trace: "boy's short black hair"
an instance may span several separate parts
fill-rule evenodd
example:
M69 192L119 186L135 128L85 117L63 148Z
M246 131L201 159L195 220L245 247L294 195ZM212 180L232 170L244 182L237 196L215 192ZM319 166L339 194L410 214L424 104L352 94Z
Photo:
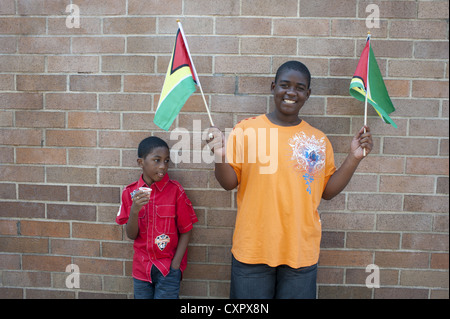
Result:
M138 147L138 157L140 158L144 158L156 148L159 147L166 147L168 150L169 148L168 144L165 141L158 137L154 136L150 136L141 141Z
M309 69L302 63L298 61L288 61L281 65L278 69L275 78L275 83L277 83L278 78L280 74L286 70L295 70L300 72L306 76L308 81L308 88L309 90L311 79L311 75Z

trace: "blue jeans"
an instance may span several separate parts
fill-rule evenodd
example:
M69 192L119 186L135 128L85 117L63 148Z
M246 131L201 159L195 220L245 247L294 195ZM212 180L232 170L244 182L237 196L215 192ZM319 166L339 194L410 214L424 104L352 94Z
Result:
M273 267L263 264L246 264L238 261L232 256L232 265L230 299L316 299L317 264L311 266L295 269L285 265L281 265L277 267Z
M169 273L165 278L156 266L152 266L151 273L152 283L146 281L142 281L135 278L133 278L134 288L134 299L179 299L179 294L181 278L181 269L173 269L171 268Z

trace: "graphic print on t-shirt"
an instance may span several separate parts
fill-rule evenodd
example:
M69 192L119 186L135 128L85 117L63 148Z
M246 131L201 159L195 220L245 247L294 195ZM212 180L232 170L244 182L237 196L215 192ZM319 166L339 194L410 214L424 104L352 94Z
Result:
M311 185L317 175L322 172L325 166L326 144L324 137L318 139L313 135L309 137L303 132L299 132L289 139L289 144L292 149L292 155L291 159L296 161L295 168L302 172L304 172L303 177L306 183L308 192L311 196Z

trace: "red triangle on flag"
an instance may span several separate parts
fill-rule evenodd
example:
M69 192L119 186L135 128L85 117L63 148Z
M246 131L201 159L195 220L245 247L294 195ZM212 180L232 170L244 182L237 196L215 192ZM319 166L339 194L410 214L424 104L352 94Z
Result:
M178 28L176 43L175 41L175 44L174 51L172 60L171 73L172 74L182 67L189 66L191 70L192 76L195 83L197 83L197 79L196 79L188 52L184 42L182 34Z

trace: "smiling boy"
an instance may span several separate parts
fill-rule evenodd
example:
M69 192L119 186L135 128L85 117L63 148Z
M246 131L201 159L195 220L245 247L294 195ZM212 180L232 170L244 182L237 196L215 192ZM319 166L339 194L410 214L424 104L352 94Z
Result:
M174 180L170 180L167 173L170 160L170 154L168 144L158 137L148 137L139 143L137 163L142 170L142 174L139 180L127 186L123 191L121 205L115 222L121 225L126 224L126 232L128 237L134 241L134 252L132 273L134 284L134 294L136 299L178 299L182 271L187 267L187 249L191 230L197 219L191 203L180 184Z
M231 298L243 299L298 298L316 298L317 265L320 251L321 225L318 208L321 199L331 199L342 191L350 180L359 163L363 158L363 148L369 154L373 145L370 130L366 126L367 134L363 127L353 138L348 156L340 168L336 170L333 150L330 142L325 134L307 123L299 117L299 112L311 95L311 74L305 65L296 61L288 61L279 68L271 88L276 108L270 113L242 121L235 126L225 147L223 134L216 128L209 129L213 136L209 144L216 156L215 176L224 189L231 190L238 186L237 197L238 208L232 250ZM257 149L266 143L265 150L270 149L269 143L277 143L278 155L278 166L276 171L269 174L261 174L261 168L264 164ZM273 128L277 131L277 140L270 139ZM257 138L249 138L252 134L238 134L242 131L253 133ZM257 157L255 161L244 160Z

